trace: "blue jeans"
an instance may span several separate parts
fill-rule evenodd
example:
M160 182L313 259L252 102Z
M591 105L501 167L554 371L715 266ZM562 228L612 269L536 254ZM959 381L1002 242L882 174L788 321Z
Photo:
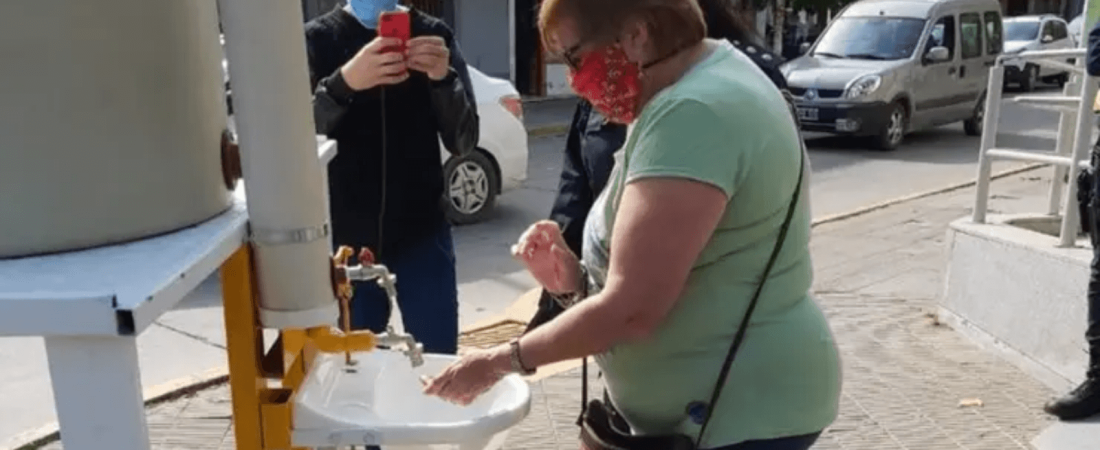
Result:
M806 435L764 440L747 441L732 445L713 449L711 450L808 450L817 440L822 432L818 432Z
M405 330L423 344L425 353L452 354L457 353L458 327L458 308L454 245L451 232L451 225L447 224L435 234L397 254L383 255L379 263L383 264L396 276L397 300L402 316ZM368 329L377 333L384 332L391 316L391 306L383 289L372 281L354 283L354 292L350 307L350 321L353 329Z

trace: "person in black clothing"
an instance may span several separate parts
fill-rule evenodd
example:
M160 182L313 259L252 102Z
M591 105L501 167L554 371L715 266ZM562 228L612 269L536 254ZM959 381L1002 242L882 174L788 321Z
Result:
M564 240L574 254L581 254L581 244L584 224L591 206L606 184L614 164L613 154L621 148L626 139L626 126L610 122L586 101L581 100L575 112L567 139L558 195L549 217L561 227ZM708 37L727 40L752 60L772 81L782 91L787 92L787 83L779 69L782 59L757 44L757 39L731 8L731 3L723 0L699 0L708 31ZM525 332L529 332L560 314L564 309L544 290L539 300L539 308L529 322Z
M458 325L457 285L451 228L445 218L442 203L444 188L439 138L451 154L459 156L472 152L477 144L479 122L467 68L450 29L441 21L416 10L410 10L411 36L404 51L386 51L401 42L377 37L378 13L398 9L397 0L353 0L348 4L307 22L305 32L317 132L338 141L338 154L329 166L329 178L333 244L367 248L397 276L398 301L406 328L429 353L456 353ZM384 332L392 309L383 291L372 283L357 283L349 312L352 328Z
M1100 177L1096 177L1096 170L1100 161L1100 140L1094 146L1092 155L1091 168L1083 172L1079 184L1078 200L1081 204L1093 248L1093 257L1090 267L1090 274L1087 291L1088 311L1088 322L1085 334L1089 349L1089 363L1084 382L1066 395L1045 405L1044 410L1062 420L1077 420L1100 414ZM1086 65L1087 73L1092 76L1100 76L1100 22L1089 32Z

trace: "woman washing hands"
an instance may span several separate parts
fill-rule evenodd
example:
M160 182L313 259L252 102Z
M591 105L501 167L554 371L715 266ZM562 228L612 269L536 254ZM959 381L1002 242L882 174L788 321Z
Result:
M567 249L556 223L539 221L523 234L513 251L543 287L567 308L561 315L507 345L466 355L427 384L424 392L466 405L509 373L528 373L535 367L593 355L602 370L609 397L635 436L687 436L701 448L729 450L806 450L836 417L840 384L838 356L828 324L809 294L813 271L809 252L810 212L802 142L789 107L779 89L744 55L727 42L705 39L707 29L695 0L544 0L538 20L547 48L560 54L570 64L573 89L611 120L631 127L608 184L591 209L584 228L583 263ZM727 366L732 348L737 349L735 361Z

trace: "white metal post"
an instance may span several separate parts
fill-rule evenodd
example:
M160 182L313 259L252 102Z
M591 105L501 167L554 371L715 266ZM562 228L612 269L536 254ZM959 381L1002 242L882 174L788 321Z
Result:
M987 88L987 92L979 154L978 171L976 183L976 200L972 218L974 223L984 223L986 218L986 212L988 204L992 160L987 152L995 146L1003 87L1004 67L998 59L997 64L991 69Z
M57 414L63 432L61 437L66 450L148 449L150 444L145 416L135 337L114 337L69 336L63 337L45 337L45 343Z
M1060 156L1069 157L1073 153L1076 122L1076 112L1064 112L1059 113L1059 120L1056 149L1055 153ZM1062 202L1064 181L1068 173L1068 168L1062 165L1053 165L1054 176L1049 191L1047 214L1052 215L1059 215ZM1063 91L1063 95L1070 96L1081 92L1079 87L1078 76L1071 73L1070 81L1066 85Z
M1079 220L1078 211L1076 207L1076 196L1077 188L1075 180L1081 168L1078 162L1087 157L1092 145L1091 141L1093 124L1092 105L1098 89L1094 78L1086 74L1081 74L1081 101L1078 108L1072 162L1068 169L1069 183L1064 205L1060 234L1060 247L1072 247L1076 240Z

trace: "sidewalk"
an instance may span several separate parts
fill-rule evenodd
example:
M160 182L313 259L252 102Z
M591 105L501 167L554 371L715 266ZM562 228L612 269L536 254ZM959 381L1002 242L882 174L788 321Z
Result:
M1029 449L1029 441L1050 422L1039 408L1054 393L998 357L984 352L935 319L935 299L941 295L946 258L943 246L947 223L967 214L974 200L972 187L912 201L816 227L812 244L816 269L815 290L835 332L844 362L844 389L839 418L824 434L814 449L874 450L897 449L929 450L948 449L990 450ZM150 429L157 449L232 449L229 394L223 385L181 399L148 408ZM530 450L575 449L577 432L574 421L579 405L579 367L532 382L533 400L530 416L512 431L505 449ZM1042 210L1049 181L1049 168L1008 177L993 183L990 209L1002 212ZM962 400L980 399L981 406L962 406ZM60 443L52 443L43 448L60 449Z

